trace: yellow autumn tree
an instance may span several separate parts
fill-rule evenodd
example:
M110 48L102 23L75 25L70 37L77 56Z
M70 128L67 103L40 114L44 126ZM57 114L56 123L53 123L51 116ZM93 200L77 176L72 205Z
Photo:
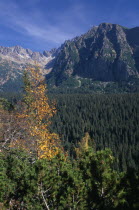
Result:
M95 142L94 141L90 136L88 132L86 132L85 135L78 144L78 146L79 147L75 148L76 155L79 159L81 154L82 155L83 152L88 151L89 148L93 148L95 151Z
M31 153L36 153L38 159L39 158L50 158L55 156L60 150L60 143L58 135L49 131L49 126L51 122L51 118L56 111L54 105L50 105L49 102L48 98L46 94L46 85L43 77L41 71L40 67L37 65L34 67L28 67L25 72L24 74L25 94L23 98L23 100L18 106L20 111L16 114L16 118L20 127L21 127L23 134L20 138L13 142L12 141L11 147L22 147L26 149Z

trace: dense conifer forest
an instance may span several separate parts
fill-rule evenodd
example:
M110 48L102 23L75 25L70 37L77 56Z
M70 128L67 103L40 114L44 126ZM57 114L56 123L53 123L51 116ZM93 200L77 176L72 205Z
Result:
M115 166L116 168L121 170L125 170L130 167L138 169L139 165L139 105L139 94L89 94L85 95L81 94L69 94L65 95L54 95L53 97L56 101L57 113L53 118L52 129L60 135L63 140L65 148L70 151L70 154L73 155L74 147L80 140L84 135L87 131L89 133L90 137L94 140L97 150L108 148L111 148L115 157L116 157L117 162Z

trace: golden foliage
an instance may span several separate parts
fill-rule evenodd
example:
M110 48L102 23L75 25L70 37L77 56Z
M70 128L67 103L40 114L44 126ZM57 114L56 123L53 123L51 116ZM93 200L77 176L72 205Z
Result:
M59 152L60 148L60 144L58 135L49 131L49 126L51 122L50 119L56 111L54 106L49 104L48 102L48 98L45 93L46 93L46 86L41 73L39 66L33 67L35 68L30 67L26 70L24 79L25 87L25 93L23 102L21 102L20 107L22 107L16 116L16 118L22 129L26 134L26 139L21 139L21 138L15 141L14 144L12 143L11 147L20 147L24 148L29 149L31 153L35 152L37 156L37 158L49 158L53 157Z
M86 132L85 135L81 140L78 145L78 148L75 148L76 156L79 157L82 153L83 151L87 151L91 145L91 149L93 146L94 150L95 148L94 140L90 138L90 136L88 132Z

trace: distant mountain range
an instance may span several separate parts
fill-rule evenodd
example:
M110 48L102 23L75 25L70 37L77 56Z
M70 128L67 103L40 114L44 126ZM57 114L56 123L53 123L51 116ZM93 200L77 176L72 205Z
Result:
M66 41L59 49L50 51L44 51L43 54L19 47L19 46L7 48L8 47L0 47L0 73L1 77L0 81L1 87L4 91L4 84L9 82L8 78L13 79L16 84L16 78L13 72L17 72L21 73L26 64L33 64L35 59L45 70L42 74L47 74L46 79L51 90L54 89L54 90L62 88L71 89L78 89L103 92L111 90L114 91L116 87L118 92L121 87L124 91L135 92L139 90L139 27L129 29L116 24L103 23L98 26L93 27L86 33L71 40Z
M34 65L36 61L38 63L42 69L42 74L44 74L44 75L50 72L52 68L52 62L55 57L56 53L56 49L52 49L51 51L44 51L43 53L37 52L33 52L29 49L25 49L19 46L10 47L6 47L0 46L0 91L14 91L18 90L19 91L23 85L22 82L22 74L24 69L29 65ZM46 66L49 65L49 66L46 70Z

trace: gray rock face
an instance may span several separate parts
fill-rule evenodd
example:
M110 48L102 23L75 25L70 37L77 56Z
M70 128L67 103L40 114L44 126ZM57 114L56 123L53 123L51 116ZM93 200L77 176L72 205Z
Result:
M37 62L42 66L45 66L51 58L54 55L50 52L49 51L47 55L46 55L39 52L34 52L29 49L25 49L19 46L10 47L6 47L0 46L0 57L1 57L6 60L14 61L14 62L26 64L25 63L33 64L35 60Z
M54 57L58 54L58 49L54 48L53 47L50 51L46 51L46 49L43 53L43 55L47 57L51 56Z
M139 28L127 29L121 26L116 24L103 23L96 27L94 27L85 34L70 41L67 41L62 45L61 50L57 56L53 69L48 78L55 77L57 81L73 76L77 76L85 78L90 78L94 80L107 81L126 81L132 76L139 77Z
M29 49L25 49L19 46L11 47L6 47L0 46L0 91L15 91L20 90L23 85L22 82L22 75L23 71L29 64L34 65L36 61L40 66L42 70L42 74L44 75L50 72L51 71L55 52L51 52L51 51L46 55L39 52L34 52ZM46 70L46 65L48 65L47 69Z
M98 80L106 83L111 82L129 81L130 78L139 78L139 27L128 29L116 24L103 23L98 26L93 27L86 33L82 35L71 40L66 41L59 49L53 49L50 51L45 51L42 53L38 52L34 52L29 49L25 49L19 46L11 47L0 47L0 89L4 90L4 85L8 88L15 85L20 79L17 78L22 78L22 70L29 64L34 64L34 60L41 65L42 69L42 74L47 74L47 82L53 87L60 85L64 81L70 79L69 84L71 87L73 83L76 83L75 87L81 86L81 82L79 78L83 78L88 79L92 81Z

